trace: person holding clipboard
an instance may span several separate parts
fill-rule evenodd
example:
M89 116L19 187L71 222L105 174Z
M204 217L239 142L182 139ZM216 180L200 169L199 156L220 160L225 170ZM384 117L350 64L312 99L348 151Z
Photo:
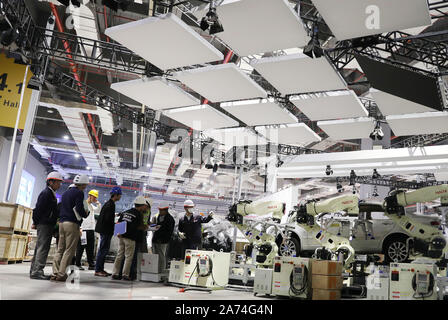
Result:
M118 222L115 226L115 230L114 235L118 236L119 240L119 246L112 273L112 279L117 280L121 280L119 275L123 258L124 260L124 264L122 274L122 280L131 281L130 272L134 253L137 241L142 230L147 230L148 226L143 223L143 215L149 208L148 203L143 196L138 196L134 201L134 208L128 210L119 214Z

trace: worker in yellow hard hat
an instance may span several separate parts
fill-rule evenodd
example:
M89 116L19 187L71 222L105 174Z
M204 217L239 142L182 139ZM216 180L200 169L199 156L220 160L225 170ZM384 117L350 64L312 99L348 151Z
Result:
M87 253L88 269L91 270L95 270L94 254L95 244L95 230L96 220L100 213L101 209L101 204L98 200L99 194L98 190L93 189L88 192L88 196L87 201L89 213L88 217L84 219L81 225L81 236L78 245L76 255L76 265L80 270L84 270L81 264L81 259L85 248Z

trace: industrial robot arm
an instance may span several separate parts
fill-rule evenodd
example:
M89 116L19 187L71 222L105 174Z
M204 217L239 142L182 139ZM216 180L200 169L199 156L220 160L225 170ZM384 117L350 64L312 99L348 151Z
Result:
M341 252L344 253L344 266L348 267L354 259L354 254L355 252L348 239L330 233L325 230L315 223L316 215L321 216L326 213L332 213L340 211L345 211L348 213L359 213L359 198L355 195L345 195L321 201L315 200L309 201L305 204L299 206L290 219L294 220L303 228L325 247L325 249L330 250L335 255Z
M276 201L272 201L253 203L250 201L240 201L230 207L230 211L228 216L228 220L232 222L242 223L243 217L249 215L256 215L260 216L272 213L273 220L280 221L284 213L285 208L285 204L281 202Z
M442 221L446 221L446 210L448 207L448 184L428 187L413 191L395 190L385 198L383 205L386 215L398 225L406 231L413 237L423 241L419 251L426 251L425 254L431 258L444 258L448 251L448 247L445 239L442 233L438 228L416 222L411 218L405 215L405 206L412 205L418 203L432 201L440 198L443 215Z

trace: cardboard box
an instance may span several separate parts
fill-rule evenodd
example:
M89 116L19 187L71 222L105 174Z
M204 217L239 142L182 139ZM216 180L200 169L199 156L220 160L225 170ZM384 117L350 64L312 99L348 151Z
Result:
M157 254L154 254L144 253L143 252L140 267L141 265L141 269L140 269L142 273L156 273L154 274L160 273L159 266L159 258Z
M341 275L337 276L314 275L312 275L312 276L312 288L315 289L337 290L341 289L343 285L343 279Z
M321 275L341 275L342 273L343 266L342 262L335 261L319 260L314 260L313 258L312 263L312 274Z
M341 291L339 290L331 290L317 289L313 289L312 301L313 300L340 300L341 298Z

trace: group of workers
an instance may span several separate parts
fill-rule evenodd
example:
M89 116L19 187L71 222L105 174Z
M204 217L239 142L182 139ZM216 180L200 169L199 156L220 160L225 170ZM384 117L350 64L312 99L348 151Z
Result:
M151 219L151 209L152 201L149 197L137 196L133 203L134 207L119 214L117 223L125 222L125 228L119 232L116 229L116 210L115 203L121 199L122 191L120 187L113 187L110 192L110 199L102 205L98 200L98 190L92 190L88 192L87 200L84 200L84 192L89 183L89 178L84 175L77 175L67 190L63 194L59 204L55 193L61 186L63 179L62 175L55 171L47 175L47 186L39 195L33 214L33 224L32 228L37 230L37 241L30 269L30 278L34 279L66 282L71 265L75 265L81 270L85 270L80 263L85 249L87 255L88 269L95 271L94 276L105 277L111 276L113 280L124 280L131 281L136 279L137 269L138 253L148 252L147 237L147 231L153 231L152 244L152 253L159 255L159 269L166 269L168 246L173 236L175 225L175 220L169 212L169 205L163 201L159 206L159 214ZM188 199L184 202L185 216L179 220L178 234L183 244L183 249L202 249L202 231L201 224L209 222L213 217L213 212L209 213L207 217L193 214L194 202ZM105 259L110 249L112 239L115 234L118 238L118 249L111 274L104 270ZM53 235L57 240L57 252L54 258L52 268L53 273L50 277L44 274L44 269L49 252ZM100 239L96 258L94 257L96 237L95 233L99 234Z

